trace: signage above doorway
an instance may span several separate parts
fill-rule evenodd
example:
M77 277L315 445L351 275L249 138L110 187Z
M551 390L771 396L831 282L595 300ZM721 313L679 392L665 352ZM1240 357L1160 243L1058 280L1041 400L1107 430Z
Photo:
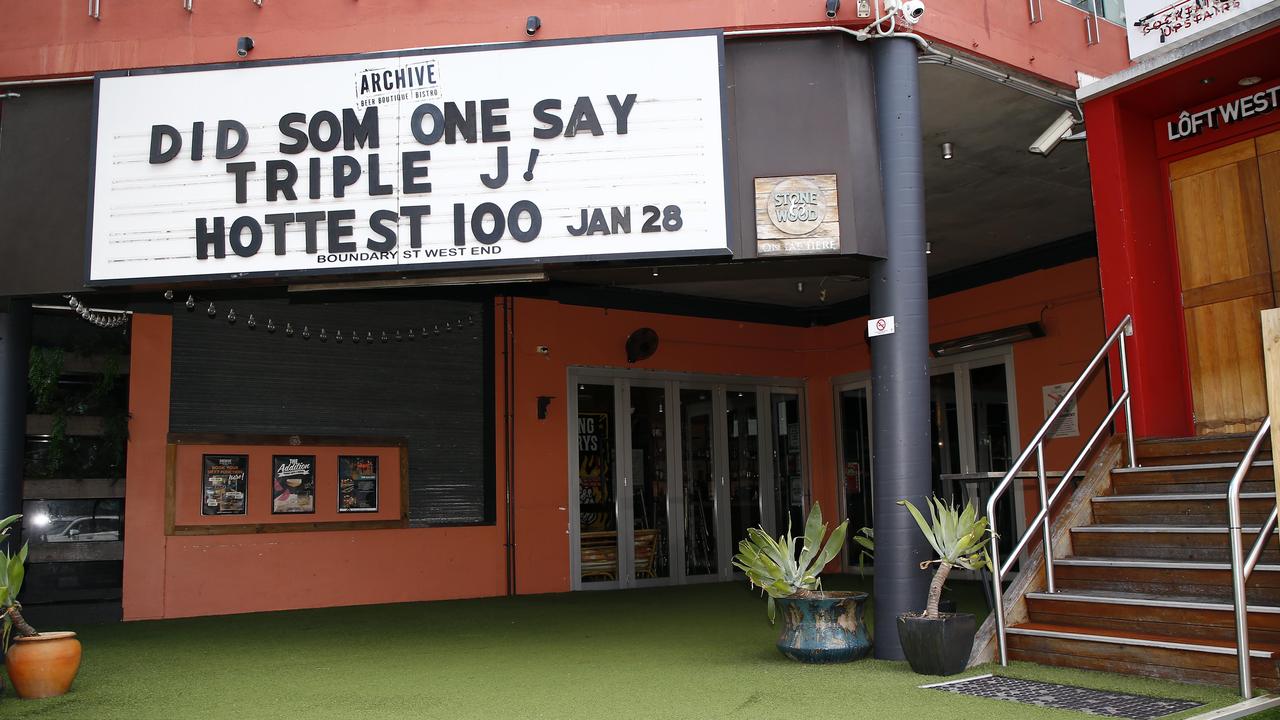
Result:
M95 81L95 123L86 280L93 285L184 279L401 271L410 269L729 254L723 39L717 31L442 49L104 74Z
M1129 55L1134 60L1149 54L1170 50L1202 34L1209 29L1240 20L1255 10L1271 4L1275 0L1125 0L1124 14L1130 19L1127 28Z
M755 178L755 196L757 255L763 257L838 253L840 249L839 207L837 193L837 177L834 173L825 175Z

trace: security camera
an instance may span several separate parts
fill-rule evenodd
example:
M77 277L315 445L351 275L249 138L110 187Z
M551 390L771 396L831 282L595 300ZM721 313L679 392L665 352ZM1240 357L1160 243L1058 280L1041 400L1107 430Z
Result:
M254 42L252 37L247 36L243 36L238 38L236 46L236 52L239 57L246 57L250 51L254 48Z
M1047 156L1061 141L1068 140L1083 139L1083 133L1074 136L1071 131L1077 121L1071 110L1065 110L1029 147L1030 152Z
M840 4L840 0L826 0L825 6L826 10L826 14L828 18L835 18L839 10Z
M909 0L902 5L902 11L905 18L909 23L914 24L918 23L924 15L926 9L924 3L920 0Z

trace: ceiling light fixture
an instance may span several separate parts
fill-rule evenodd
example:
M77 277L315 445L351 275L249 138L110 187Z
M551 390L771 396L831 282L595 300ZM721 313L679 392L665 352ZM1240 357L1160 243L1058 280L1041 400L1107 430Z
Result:
M1245 87L1253 86L1261 82L1262 78L1259 76L1253 75L1244 77L1238 80L1238 85Z
M924 253L929 256L932 252L932 246L931 241L926 241L925 244Z
M254 42L252 37L246 36L242 36L237 39L236 52L239 57L246 57L254 47Z
M528 36L532 36L541 28L541 21L539 17L535 15L527 16L525 31Z
M942 158L945 160L949 160L953 158L954 154L953 142L948 141L941 144Z
M827 18L835 18L838 12L840 5L840 0L826 0L825 6Z

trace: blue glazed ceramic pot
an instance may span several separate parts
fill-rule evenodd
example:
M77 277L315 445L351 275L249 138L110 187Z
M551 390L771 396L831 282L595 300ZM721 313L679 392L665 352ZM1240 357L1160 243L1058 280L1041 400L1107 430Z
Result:
M787 598L775 599L782 627L777 644L778 649L789 658L806 663L828 663L847 662L865 657L871 649L871 641L863 616L867 594L862 592L806 592Z

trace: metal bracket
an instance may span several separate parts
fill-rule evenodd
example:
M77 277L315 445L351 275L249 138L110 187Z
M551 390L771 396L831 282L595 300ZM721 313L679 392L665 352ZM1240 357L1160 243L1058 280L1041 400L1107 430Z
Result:
M1097 0L1091 0L1090 6L1090 10L1085 18L1087 45L1092 46L1100 43L1100 32L1098 8Z
M100 20L101 0L89 0L88 5L88 13L89 17L96 20Z
M183 0L183 7L186 12L193 13L193 0Z

